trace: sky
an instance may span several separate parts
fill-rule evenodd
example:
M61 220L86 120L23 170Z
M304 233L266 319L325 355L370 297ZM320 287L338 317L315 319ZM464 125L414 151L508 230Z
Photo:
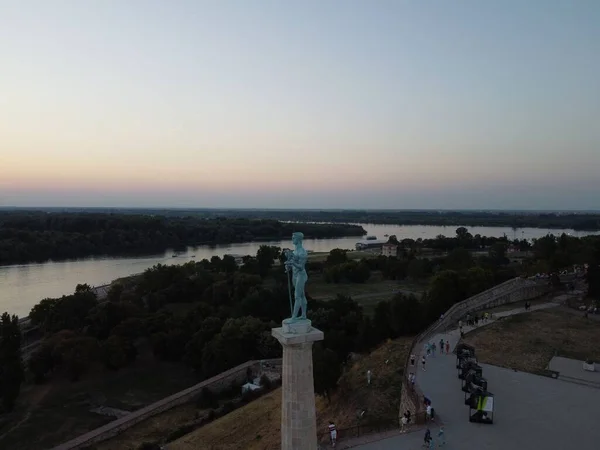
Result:
M161 0L0 0L0 206L97 206L267 208L600 209L600 3L596 0L375 0L301 0Z

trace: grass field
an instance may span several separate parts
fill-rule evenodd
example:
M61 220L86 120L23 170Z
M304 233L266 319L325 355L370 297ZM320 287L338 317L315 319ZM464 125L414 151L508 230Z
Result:
M326 433L328 421L333 420L340 431L356 424L356 413L358 409L368 409L368 414L362 421L398 420L399 395L402 375L399 370L402 366L410 347L410 338L403 338L385 343L371 354L358 357L342 376L338 390L332 397L330 402L323 398L317 396L317 427L319 433ZM280 448L281 390L277 389L265 396L169 444L169 450L276 450ZM372 385L367 387L366 378L367 369L372 371Z
M359 260L365 258L375 258L379 256L379 251L357 250L352 250L347 252L347 256L349 260ZM309 261L314 262L320 262L326 260L330 252L313 252L308 255Z
M583 360L589 358L600 361L600 322L586 319L579 315L575 315L558 309L536 311L531 313L515 315L474 331L466 335L465 342L476 347L477 358L482 362L534 373L544 370L554 355Z
M4 416L5 420L0 427L0 449L38 450L52 447L110 422L113 418L91 413L90 409L99 405L133 411L190 386L197 382L196 377L182 365L155 361L153 355L142 353L136 362L131 366L116 372L108 371L101 367L95 367L78 382L73 383L61 377L57 377L43 385L28 385L24 387L16 409L10 416Z
M96 445L94 450L137 450L142 443L146 442L158 442L162 440L171 432L179 427L196 419L197 415L203 413L192 403L178 406L141 422L126 430L113 438Z
M327 299L334 298L339 294L351 296L359 301L361 297L376 296L386 296L391 297L396 292L401 291L409 293L421 294L427 288L427 281L423 282L419 282L388 280L383 278L380 272L376 271L371 271L371 277L364 283L327 283L322 274L310 274L306 287L307 294L316 299Z

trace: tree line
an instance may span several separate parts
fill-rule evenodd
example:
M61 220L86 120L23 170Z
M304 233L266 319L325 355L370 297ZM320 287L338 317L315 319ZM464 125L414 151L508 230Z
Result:
M114 255L149 254L204 244L225 244L265 240L279 240L289 238L294 230L303 232L306 238L330 238L348 236L361 236L367 233L361 226L343 224L315 224L311 223L293 224L270 219L177 217L141 214L82 213L48 213L41 211L0 211L0 265L78 258L99 255Z
M190 217L214 219L222 218L262 219L305 222L353 223L364 223L400 225L475 226L490 226L497 227L567 229L590 231L600 230L600 214L596 212L579 212L575 213L553 212L482 211L387 210L270 210L248 209L213 209L209 208L175 209L106 208L35 208L35 212L68 213L78 213L144 215L172 217ZM23 209L14 209L15 213Z

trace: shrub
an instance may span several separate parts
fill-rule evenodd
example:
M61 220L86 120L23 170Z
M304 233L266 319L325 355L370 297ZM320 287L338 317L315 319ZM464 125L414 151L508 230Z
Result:
M254 400L259 397L260 397L262 391L258 390L247 390L243 392L241 399L241 403L243 404L248 403Z
M212 421L216 419L217 417L217 412L213 409L211 409L208 413L206 417L207 421Z
M195 423L189 423L191 424L186 424L179 427L172 432L167 436L167 442L171 442L180 438L188 434L196 429L197 427ZM155 450L154 449L148 449L150 450ZM160 450L160 447L157 448Z
M269 377L265 374L263 374L260 378L260 384L265 390L269 390L271 389L273 384Z
M212 409L218 407L218 399L216 394L207 387L203 387L197 401L197 407L204 409Z
M221 411L223 415L232 412L235 408L233 402L229 401L227 402L225 402L223 406Z
M138 448L138 450L160 450L160 446L157 444L156 443L144 442Z

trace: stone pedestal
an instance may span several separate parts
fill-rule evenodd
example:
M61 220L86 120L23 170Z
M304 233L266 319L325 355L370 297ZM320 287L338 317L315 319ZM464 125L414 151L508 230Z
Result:
M272 334L281 344L283 348L282 383L281 450L317 450L317 441L316 418L313 372L312 347L314 342L324 340L323 332L312 327L309 320L301 320L296 322L284 321L281 328L272 328Z

